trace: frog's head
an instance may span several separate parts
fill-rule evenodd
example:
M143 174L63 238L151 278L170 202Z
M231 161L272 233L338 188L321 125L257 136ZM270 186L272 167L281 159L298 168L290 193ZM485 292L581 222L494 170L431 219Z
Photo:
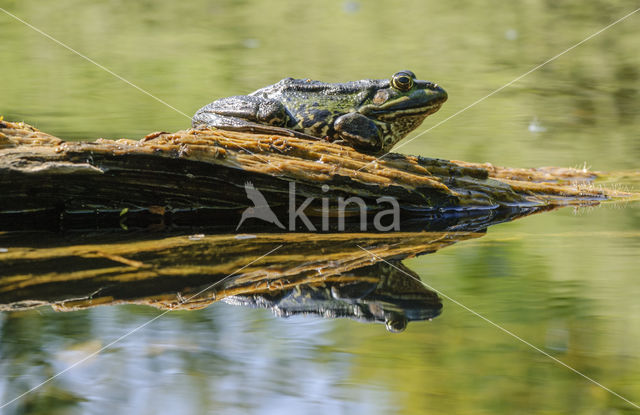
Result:
M417 79L414 73L408 70L395 73L390 79L380 82L359 107L358 112L386 126L383 147L388 150L411 131L418 127L427 116L436 112L448 98L446 91L435 83Z

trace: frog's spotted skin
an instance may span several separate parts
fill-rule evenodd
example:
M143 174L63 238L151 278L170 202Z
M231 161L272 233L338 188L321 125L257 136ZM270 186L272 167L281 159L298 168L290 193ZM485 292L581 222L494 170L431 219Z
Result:
M225 98L215 101L200 109L193 118L193 127L212 127L280 134L289 132L294 135L347 144L361 151L376 154L388 151L411 131L418 127L427 116L437 111L447 98L447 92L432 82L417 80L411 71L400 71L387 80L364 80L342 83L326 83L317 81L287 78L273 85L262 88L248 95Z

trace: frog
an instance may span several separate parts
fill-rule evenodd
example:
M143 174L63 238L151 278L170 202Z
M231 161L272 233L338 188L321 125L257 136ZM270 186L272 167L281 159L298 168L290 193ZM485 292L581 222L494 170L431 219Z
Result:
M395 73L388 79L368 79L339 83L328 83L307 79L286 78L274 84L257 90L247 95L232 96L216 100L199 109L192 118L192 128L210 128L290 136L312 140L322 140L351 147L360 152L376 155L387 153L410 132L420 126L426 117L438 111L448 97L447 92L436 83L417 79L411 70L402 70Z

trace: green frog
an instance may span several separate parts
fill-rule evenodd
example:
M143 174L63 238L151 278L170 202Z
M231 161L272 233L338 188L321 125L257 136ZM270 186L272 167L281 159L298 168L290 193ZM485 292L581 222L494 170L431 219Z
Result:
M198 110L191 121L194 128L213 127L223 129L294 136L309 139L321 139L350 146L361 152L372 154L387 153L395 144L420 125L427 116L436 112L447 99L447 92L435 83L417 79L414 73L408 70L403 70L392 75L391 79L375 80L364 80L342 83L327 83L311 80L287 78L245 96L235 96L219 99Z

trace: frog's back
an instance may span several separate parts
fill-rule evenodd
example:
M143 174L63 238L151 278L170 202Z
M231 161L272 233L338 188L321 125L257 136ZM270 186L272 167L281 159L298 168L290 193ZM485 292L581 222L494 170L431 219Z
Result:
M259 89L249 95L279 100L290 107L307 106L320 106L328 109L332 107L343 111L348 108L356 106L366 98L384 85L387 80L364 80L341 83L328 83L314 80L304 79L285 78L275 84Z

